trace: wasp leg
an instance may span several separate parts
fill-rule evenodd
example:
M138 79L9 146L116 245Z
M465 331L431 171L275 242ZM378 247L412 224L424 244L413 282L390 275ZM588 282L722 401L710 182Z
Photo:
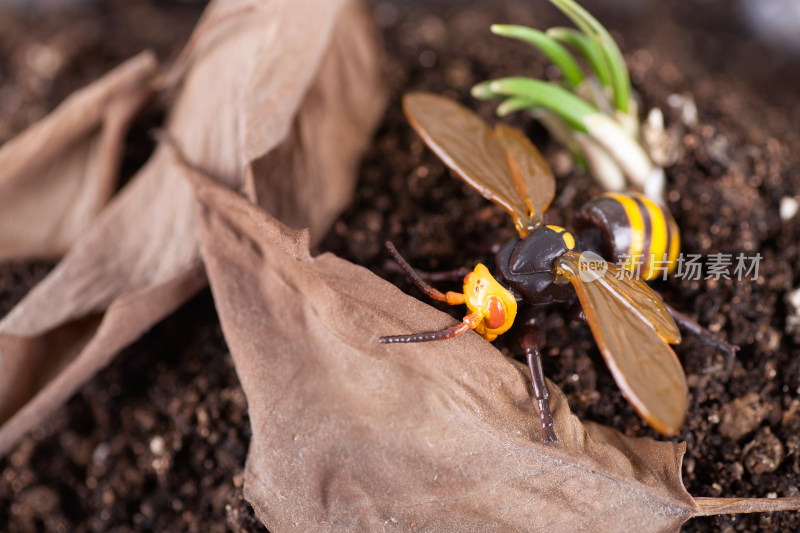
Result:
M538 402L542 433L542 443L547 444L557 442L549 400L549 391L543 374L541 355L539 348L537 344L538 336L535 330L528 328L523 339L523 345L530 371L534 395Z
M442 340L453 338L460 335L470 329L474 329L478 324L481 318L479 314L473 313L464 317L461 323L439 331L428 332L404 335L388 336L383 336L379 338L379 344L408 343L412 343Z
M461 282L467 274L473 271L467 267L462 267L457 269L431 272L415 269L416 274L425 282ZM384 267L387 271L394 273L405 272L405 270L395 262L387 261Z
M714 333L702 326L693 319L665 303L664 304L679 327L695 335L706 343L723 351L728 357L728 361L729 371L736 353L740 348L727 342Z
M387 249L397 263L409 279L423 292L428 296L433 299L446 302L451 305L458 305L464 303L464 295L459 293L451 292L445 294L431 286L423 280L419 273L403 258L391 242L387 241L385 244Z

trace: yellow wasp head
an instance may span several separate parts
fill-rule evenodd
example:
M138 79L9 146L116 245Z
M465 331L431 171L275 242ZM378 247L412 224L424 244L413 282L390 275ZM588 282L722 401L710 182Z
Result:
M483 318L474 330L492 342L499 335L506 332L512 325L516 316L517 308L517 302L511 293L497 282L484 264L478 264L473 271L465 276L463 287L465 302L470 312L479 314Z

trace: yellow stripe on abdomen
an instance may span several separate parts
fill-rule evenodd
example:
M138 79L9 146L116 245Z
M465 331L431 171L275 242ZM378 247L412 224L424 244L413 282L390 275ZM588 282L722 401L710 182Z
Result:
M650 280L656 277L659 273L664 274L662 269L666 266L665 261L668 261L668 244L667 221L665 220L664 211L656 204L642 195L637 194L637 198L645 207L649 215L651 223L650 248L650 257L643 259L644 268L641 277L646 280Z
M622 266L627 270L636 273L637 267L647 258L642 258L643 248L645 239L643 218L636 201L627 195L616 193L607 193L602 195L614 199L622 205L625 211L631 231L631 242L627 253L628 257L626 262Z

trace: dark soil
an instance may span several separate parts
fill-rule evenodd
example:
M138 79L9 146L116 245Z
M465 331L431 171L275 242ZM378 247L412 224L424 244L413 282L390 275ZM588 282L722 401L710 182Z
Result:
M758 281L672 279L655 284L668 302L742 348L732 362L689 335L677 350L690 380L691 403L686 423L676 440L688 443L683 478L693 496L798 496L800 483L800 328L784 295L800 285L800 216L782 222L777 212L781 198L800 194L798 120L797 65L745 37L727 1L689 2L674 0L623 13L585 1L620 41L646 110L656 105L665 111L668 127L679 119L667 103L671 94L692 94L700 120L681 137L678 162L668 169L669 206L681 228L684 253L762 254ZM250 435L245 402L215 316L210 294L203 292L129 348L0 463L0 530L142 530L249 531L261 528L242 496L242 471ZM363 165L355 201L337 222L321 248L368 267L413 293L423 297L387 264L381 243L390 239L420 269L439 270L492 261L489 247L515 235L507 215L453 178L408 128L398 106L399 95L410 89L423 89L460 99L490 119L493 105L469 101L468 87L483 79L515 74L549 77L553 71L529 48L488 34L489 23L510 21L540 27L566 23L546 2L506 2L483 7L464 3L461 8L382 3L375 9L386 39L390 108ZM43 115L69 93L147 45L165 58L174 57L200 10L168 2L118 0L87 11L11 19L0 12L0 142ZM588 329L555 308L546 321L545 373L565 391L577 416L615 427L626 434L654 436L622 397L596 349ZM540 127L521 117L512 117L542 149L558 175L558 195L550 211L567 224L573 211L599 190L590 179L576 170ZM795 513L692 519L685 531L800 531L800 515ZM6 312L51 267L47 263L0 264L0 310ZM135 127L125 165L127 175L145 160L152 145L145 132L160 118L152 113ZM31 59L49 48L63 54L62 66L51 73L47 61ZM500 348L513 355L514 343L497 341Z

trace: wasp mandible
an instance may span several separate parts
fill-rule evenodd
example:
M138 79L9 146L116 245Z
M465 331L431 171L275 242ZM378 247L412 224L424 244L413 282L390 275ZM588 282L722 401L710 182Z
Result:
M464 277L462 293L442 293L426 283L388 242L389 251L412 281L429 296L452 305L465 304L470 310L461 323L440 331L381 337L380 343L407 343L450 339L472 328L491 342L513 326L519 302L535 306L578 300L601 353L624 396L648 424L664 435L675 435L682 424L688 405L688 389L683 369L671 346L682 339L674 317L694 332L732 352L733 348L670 308L645 282L661 273L654 258L663 259L662 269L674 270L680 246L678 226L667 210L638 193L612 193L593 198L575 214L572 233L559 226L545 225L543 215L555 195L555 178L541 154L521 131L500 123L493 129L482 118L450 99L426 93L410 93L403 98L403 109L411 125L436 155L466 183L510 214L520 236L505 244L496 255L496 279L482 263ZM534 327L525 330L523 344L540 413L543 443L557 442L549 404L549 395L542 368L539 337ZM645 258L641 266L631 259L638 257ZM615 264L625 257L630 259L621 265Z

